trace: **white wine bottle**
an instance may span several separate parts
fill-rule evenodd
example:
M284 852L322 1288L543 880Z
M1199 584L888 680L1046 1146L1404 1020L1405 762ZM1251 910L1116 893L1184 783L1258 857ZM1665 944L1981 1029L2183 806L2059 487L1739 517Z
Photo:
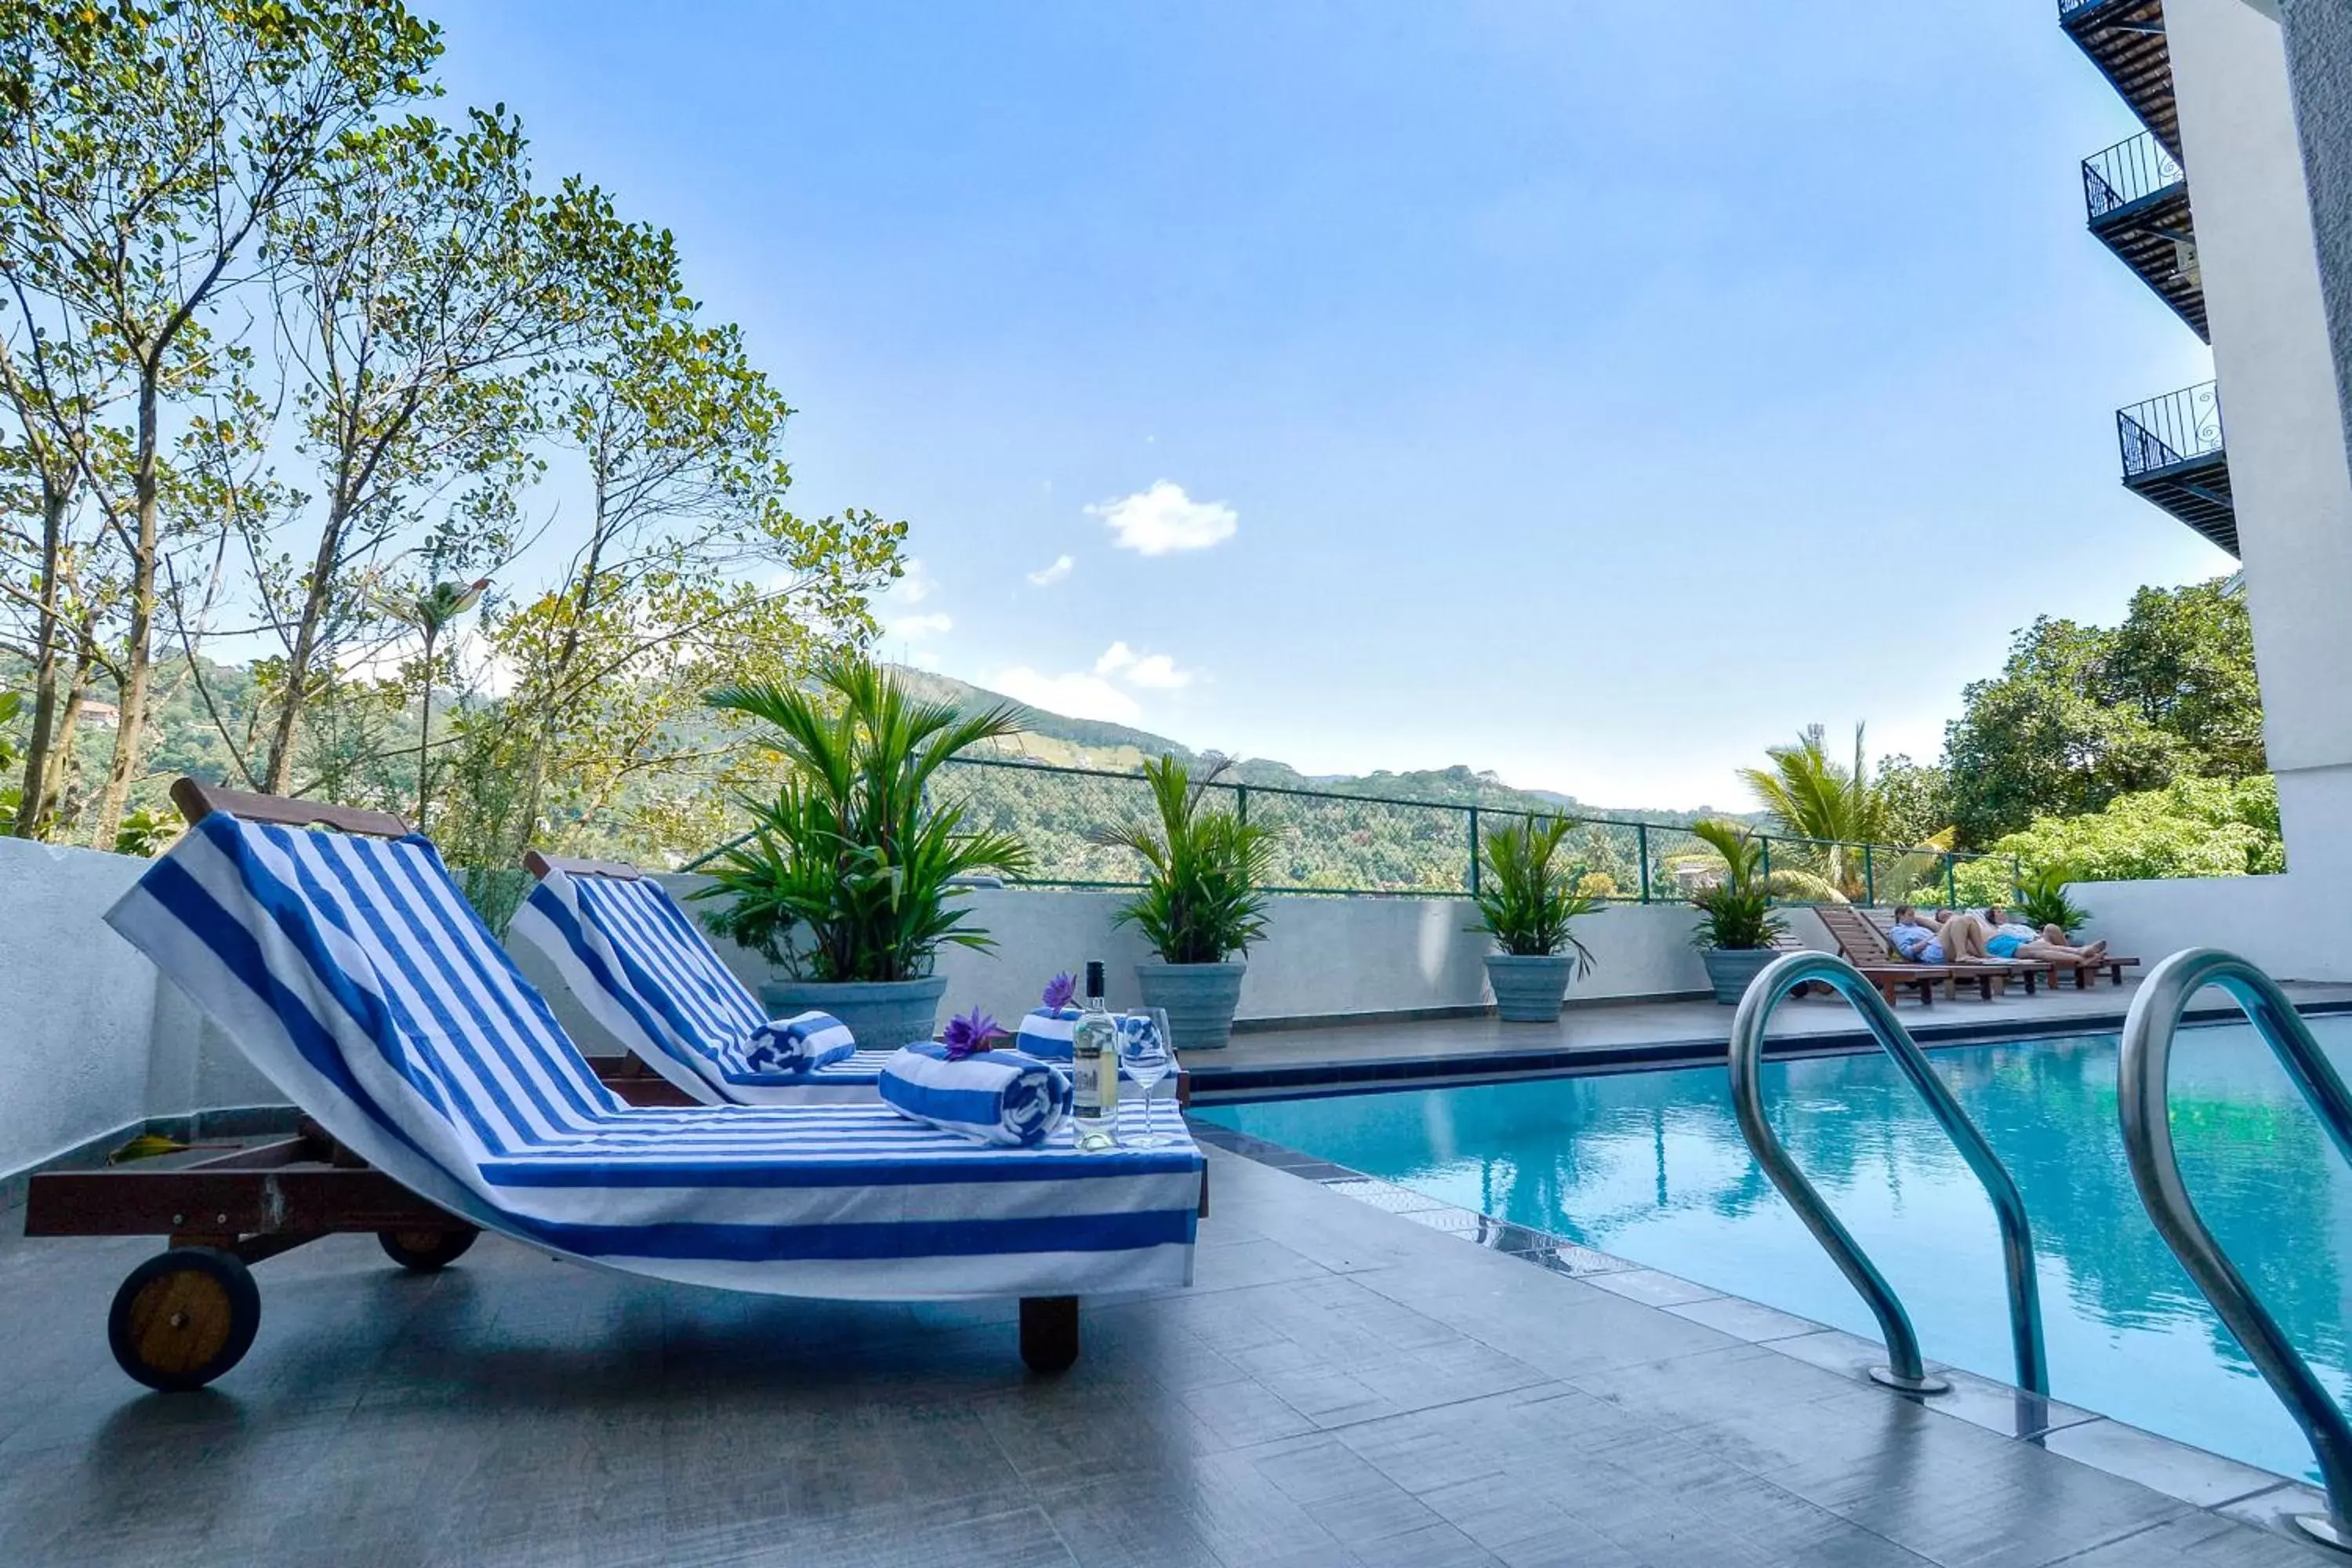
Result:
M1115 1147L1112 1128L1118 1065L1117 1024L1104 1006L1104 964L1097 960L1085 964L1085 991L1081 1013L1073 1028L1074 1115L1077 1145L1082 1152L1098 1152ZM1107 1079L1110 1093L1104 1093Z

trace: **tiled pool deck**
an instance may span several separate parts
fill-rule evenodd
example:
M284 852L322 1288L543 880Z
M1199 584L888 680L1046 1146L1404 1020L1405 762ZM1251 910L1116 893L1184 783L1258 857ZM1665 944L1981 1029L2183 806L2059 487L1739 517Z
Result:
M1556 1024L1505 1024L1492 1017L1382 1020L1238 1032L1227 1050L1188 1057L1195 1096L1211 1099L1303 1092L1444 1078L1458 1081L1536 1072L1670 1065L1723 1058L1733 1010L1706 1000L1572 1005ZM1971 994L1925 1007L1906 1000L1896 1015L1924 1044L2030 1034L2099 1033L2118 1029L2138 983L2000 995L1988 1002ZM1773 1014L1773 1051L1858 1048L1872 1043L1853 1009L1839 997L1815 996L1784 1002ZM2285 988L2300 1007L2315 1012L2352 1010L2352 986L2291 983ZM2190 1017L2221 1019L2240 1016L2219 991L2209 993Z
M265 1323L249 1358L205 1395L146 1395L116 1372L103 1344L106 1301L146 1242L22 1240L13 1213L0 1226L0 1563L1173 1564L1304 1568L1308 1564L1726 1565L2305 1565L2331 1560L2279 1532L2287 1488L2059 1407L2021 1441L2011 1394L1970 1380L1938 1409L1868 1385L1855 1370L1876 1347L1589 1255L1531 1258L1542 1240L1472 1226L1318 1173L1212 1151L1213 1213L1202 1225L1195 1288L1090 1310L1081 1363L1057 1380L1025 1375L1014 1355L1010 1307L863 1307L743 1298L585 1270L491 1239L440 1277L404 1276L365 1238L334 1238L260 1265Z

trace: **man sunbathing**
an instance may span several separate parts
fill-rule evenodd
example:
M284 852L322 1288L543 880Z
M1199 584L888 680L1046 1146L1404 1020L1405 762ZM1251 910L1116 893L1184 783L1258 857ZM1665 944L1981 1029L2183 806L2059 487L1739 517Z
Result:
M1922 920L1914 906L1904 904L1895 906L1890 939L1896 952L1906 960L1929 964L1994 963L1989 950L1990 932L1973 914L1937 910L1935 924Z
M2095 963L2102 960L2107 950L2107 943L2101 940L2083 948L2069 944L2067 931L2053 923L2036 931L2032 926L2006 919L2002 907L1991 906L1984 911L1984 921L1990 931L1986 942L1987 952L1995 958L2018 958L2071 963Z

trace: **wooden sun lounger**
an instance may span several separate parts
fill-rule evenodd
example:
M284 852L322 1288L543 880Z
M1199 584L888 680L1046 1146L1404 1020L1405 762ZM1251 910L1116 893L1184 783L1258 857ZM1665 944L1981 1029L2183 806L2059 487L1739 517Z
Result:
M602 1080L631 1104L644 1106L689 1106L698 1103L635 1055L625 1053L620 1058L596 1057L587 1058ZM532 877L542 879L551 869L573 877L603 877L633 881L646 875L640 867L625 862L548 855L531 848L525 853L524 867ZM1193 1090L1189 1070L1181 1061L1174 1071L1174 1101L1180 1110L1191 1104Z
M2074 977L2077 989L2086 989L2100 973L2108 973L2114 984L2119 987L2126 983L2126 969L2140 966L2142 960L2109 953L2095 961L2079 962L2044 959L2007 961L2015 965L2032 964L2045 973L2053 989L2057 989L2063 976L2071 973ZM1867 910L1871 924L1884 939L1891 927L1892 910Z
M1923 1006L1932 1006L1937 988L1945 985L1957 976L1942 967L1905 963L1854 963L1856 970L1892 1005L1897 1005L1904 993L1915 994ZM1785 952L1809 951L1786 932L1773 945Z
M116 1293L108 1321L109 1344L123 1371L151 1387L173 1391L201 1387L241 1359L253 1342L260 1316L259 1295L247 1267L330 1235L373 1233L389 1258L415 1273L437 1271L467 1252L480 1233L474 1224L431 1203L339 1142L306 1116L294 1135L226 1151L190 1151L105 1169L40 1172L28 1181L23 1233L29 1237L162 1236L171 1248L133 1268ZM326 827L373 837L403 837L408 826L391 814L210 787L184 777L173 786L172 799L192 825L218 808L250 822ZM1060 1371L1078 1354L1078 1300L1075 1297L1021 1298L1018 1339L1024 1361L1038 1371ZM685 1106L694 1102L633 1058L590 1060L601 1079L631 1106ZM1199 1212L1208 1213L1205 1173Z
M1964 983L1976 988L1982 1000L1990 1001L1995 996L1994 982L2021 979L2031 996L2043 977L2055 977L2052 966L2036 961L2006 961L1935 965L1914 963L1902 957L1869 915L1853 906L1822 905L1814 910L1843 955L1859 967L1934 974L1956 996Z

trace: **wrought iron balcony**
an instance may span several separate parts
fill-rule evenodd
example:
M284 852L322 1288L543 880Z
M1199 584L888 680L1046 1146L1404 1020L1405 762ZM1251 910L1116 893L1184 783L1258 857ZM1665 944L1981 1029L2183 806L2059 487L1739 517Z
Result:
M2188 183L2183 168L2151 133L2143 133L2084 160L2083 170L2089 228L2118 258L2165 300L2200 338L2210 341Z
M2124 484L2235 557L2240 552L2224 433L2216 384L2210 382L2120 410L2116 416Z
M2165 26L2163 0L2057 0L2061 24L2169 153L2177 158L2180 152L2178 109Z

